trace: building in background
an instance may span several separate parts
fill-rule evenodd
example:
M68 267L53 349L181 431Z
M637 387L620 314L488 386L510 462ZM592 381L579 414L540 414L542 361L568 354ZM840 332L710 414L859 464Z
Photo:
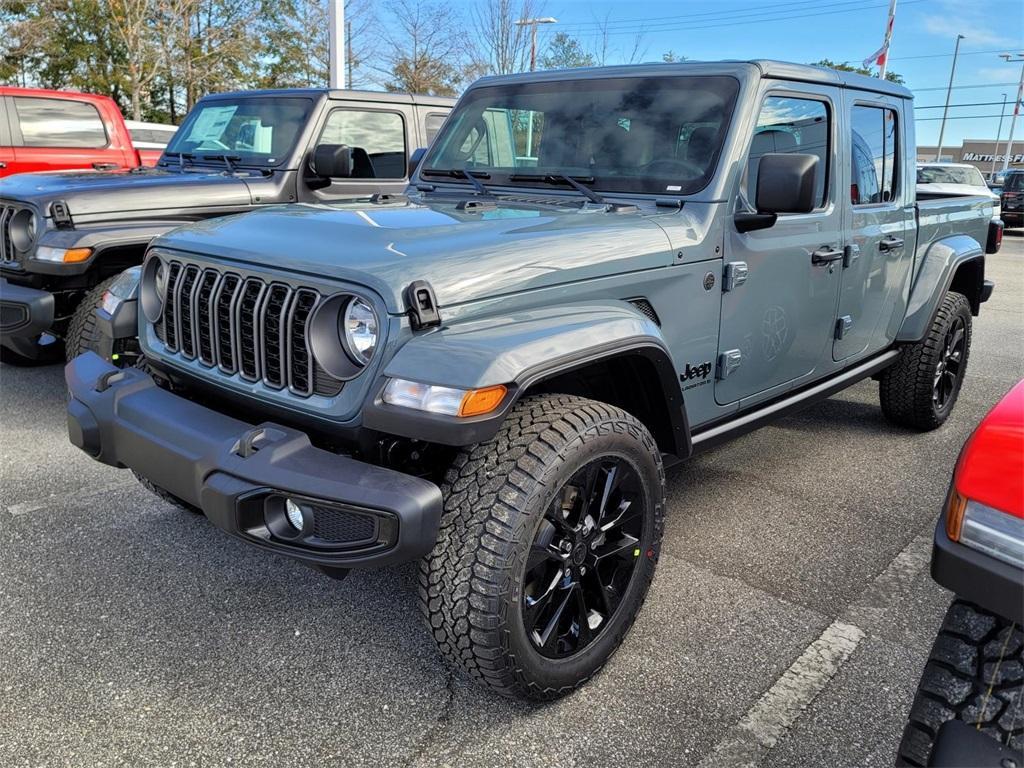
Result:
M994 170L998 172L1002 170L1007 144L1005 138L998 142L992 140L964 139L960 147L943 146L940 161L971 164L980 170L987 179L993 171L993 161L995 166ZM1024 139L1015 140L1010 160L1010 168L1024 168ZM935 162L937 146L917 146L917 162Z

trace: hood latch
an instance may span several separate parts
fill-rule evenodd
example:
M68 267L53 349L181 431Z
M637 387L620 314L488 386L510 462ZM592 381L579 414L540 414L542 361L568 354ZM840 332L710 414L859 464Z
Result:
M407 288L404 295L411 326L414 331L441 325L441 319L434 290L428 281L413 281Z

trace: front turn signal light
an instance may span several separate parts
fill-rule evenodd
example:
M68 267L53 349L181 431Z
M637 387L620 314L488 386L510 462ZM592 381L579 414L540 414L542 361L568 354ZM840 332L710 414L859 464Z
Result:
M948 537L951 541L958 542L960 538L964 515L968 500L954 489L951 492L947 506L946 515L946 532Z
M469 391L463 398L458 415L464 417L483 415L494 411L503 400L507 392L507 387L502 384Z
M73 248L65 251L63 261L66 263L77 263L85 261L89 258L92 252L92 248Z

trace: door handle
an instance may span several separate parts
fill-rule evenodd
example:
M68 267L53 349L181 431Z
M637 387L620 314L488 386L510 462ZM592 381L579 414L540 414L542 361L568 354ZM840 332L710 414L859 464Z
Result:
M879 250L885 252L897 249L903 247L904 243L904 239L891 236L889 236L879 241Z
M119 167L117 163L109 162L93 162L92 167L96 170L114 170Z
M823 265L842 260L844 257L844 251L840 249L836 250L831 246L823 246L812 252L811 256L812 264L817 265Z
M7 166L6 162L4 162L0 161L0 169L5 169Z

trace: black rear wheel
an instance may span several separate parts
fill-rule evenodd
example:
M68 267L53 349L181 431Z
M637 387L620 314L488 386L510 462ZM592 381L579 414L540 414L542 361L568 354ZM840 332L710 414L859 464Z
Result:
M944 296L928 333L920 342L904 347L895 362L879 376L880 401L884 415L893 423L923 431L934 429L942 425L951 413L958 397L967 368L972 332L970 306L966 296L951 291Z

